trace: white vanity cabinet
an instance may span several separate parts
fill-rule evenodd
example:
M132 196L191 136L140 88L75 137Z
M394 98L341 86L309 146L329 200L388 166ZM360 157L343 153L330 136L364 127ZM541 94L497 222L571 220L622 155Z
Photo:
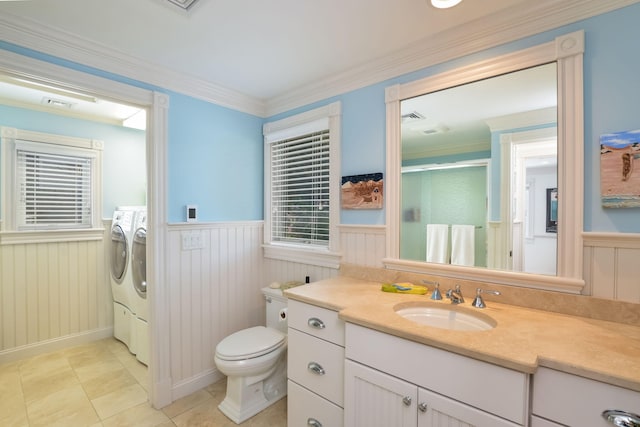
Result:
M344 383L344 322L338 318L338 312L290 299L288 303L288 415L288 425L293 426L330 427L343 427Z
M533 377L532 416L531 427L581 426L598 427L610 427L614 425L606 421L602 416L602 411L615 409L640 414L640 392L627 389L547 368L539 368Z
M528 425L529 375L431 347L348 323L346 327L345 396L344 400L345 425L350 426L448 427L452 426L467 427L512 427Z

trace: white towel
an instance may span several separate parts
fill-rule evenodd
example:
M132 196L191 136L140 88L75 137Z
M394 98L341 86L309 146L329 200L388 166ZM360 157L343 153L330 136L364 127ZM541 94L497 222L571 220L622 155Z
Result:
M452 245L451 264L455 265L470 266L474 266L475 258L475 225L452 225Z
M448 249L448 225L444 224L427 224L426 239L426 262L443 263L447 263Z

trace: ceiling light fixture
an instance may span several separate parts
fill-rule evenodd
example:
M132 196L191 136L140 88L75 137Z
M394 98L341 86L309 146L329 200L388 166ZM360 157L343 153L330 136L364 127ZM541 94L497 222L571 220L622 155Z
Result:
M463 0L431 0L431 3L434 7L442 9L452 7L460 3Z
M167 0L171 3L185 10L187 10L198 0Z

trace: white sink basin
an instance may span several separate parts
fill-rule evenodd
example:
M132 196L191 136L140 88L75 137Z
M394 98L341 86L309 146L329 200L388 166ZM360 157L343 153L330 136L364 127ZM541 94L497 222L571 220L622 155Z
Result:
M464 312L453 307L451 309L443 307L423 306L402 306L395 309L396 313L404 318L419 324L444 329L462 331L479 331L492 329L496 326L496 322L488 316L478 313L477 315Z

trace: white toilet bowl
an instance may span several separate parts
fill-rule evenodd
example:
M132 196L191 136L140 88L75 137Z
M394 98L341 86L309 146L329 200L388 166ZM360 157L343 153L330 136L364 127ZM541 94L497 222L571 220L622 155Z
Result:
M286 369L287 345L286 324L281 321L274 326L258 326L239 331L225 338L217 345L214 359L218 370L227 376L227 389L225 398L219 406L220 410L235 423L239 424L256 414L285 396L287 392L287 373ZM275 311L276 315L287 305L280 292L280 297L265 293L267 297L267 316ZM267 324L275 325L268 320Z

